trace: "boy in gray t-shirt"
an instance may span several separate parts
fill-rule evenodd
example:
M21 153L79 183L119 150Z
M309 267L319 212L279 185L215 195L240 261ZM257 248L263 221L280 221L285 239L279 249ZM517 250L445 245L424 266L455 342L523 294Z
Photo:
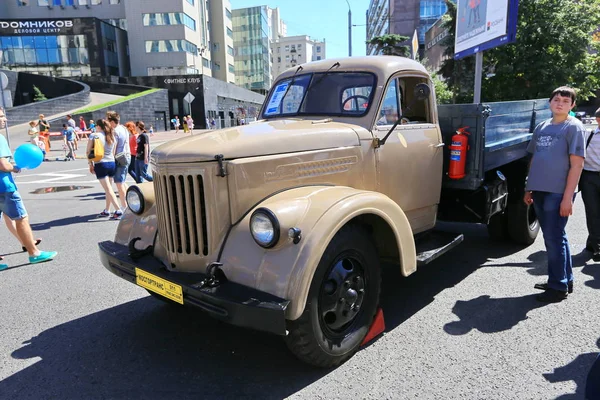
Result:
M568 241L565 230L568 216L572 214L574 195L583 167L585 155L585 131L581 122L574 117L570 117L569 113L575 105L576 93L571 87L560 87L554 90L550 98L550 107L553 117L541 123L535 128L532 139L527 148L532 155L524 200L527 205L533 205L542 229L547 252L548 264L548 283L536 284L535 288L544 290L543 294L537 296L538 300L544 302L559 302L565 299L573 290L572 260Z

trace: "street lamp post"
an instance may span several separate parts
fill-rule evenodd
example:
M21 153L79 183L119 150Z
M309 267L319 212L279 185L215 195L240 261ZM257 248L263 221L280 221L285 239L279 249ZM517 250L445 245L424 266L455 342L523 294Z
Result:
M349 52L349 56L352 56L352 30L351 32L352 26L352 17L350 4L348 0L346 0L349 9L348 14L348 40Z

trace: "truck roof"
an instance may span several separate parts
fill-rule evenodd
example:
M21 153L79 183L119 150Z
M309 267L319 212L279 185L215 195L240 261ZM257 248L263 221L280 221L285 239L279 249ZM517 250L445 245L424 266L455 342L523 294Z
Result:
M406 70L419 71L427 74L425 67L416 61L405 57L393 56L360 56L356 57L351 57L328 59L304 63L288 69L281 73L279 77L286 77L295 74L300 66L303 68L297 73L318 72L322 72L331 68L336 62L341 65L337 68L331 70L333 71L337 70L352 71L370 71L375 73L379 76L388 76L401 70Z

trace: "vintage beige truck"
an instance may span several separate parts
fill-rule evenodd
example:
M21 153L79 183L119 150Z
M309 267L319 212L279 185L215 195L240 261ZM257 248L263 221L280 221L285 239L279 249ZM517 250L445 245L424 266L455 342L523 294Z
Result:
M423 66L409 58L374 56L312 62L285 71L276 81L263 106L259 120L248 125L214 131L165 143L152 151L151 160L154 182L132 186L127 193L128 210L120 223L114 241L99 242L101 262L112 273L147 289L152 295L172 303L194 306L231 324L282 335L292 352L304 362L323 367L335 366L352 356L362 344L379 306L382 260L394 262L405 277L461 242L462 235L442 235L435 230L438 219L489 224L490 236L529 244L535 239L539 228L534 213L522 203L525 148L537 118L548 116L547 100L437 107L430 77ZM458 127L469 126L470 135L466 177L453 181L446 176L449 140Z

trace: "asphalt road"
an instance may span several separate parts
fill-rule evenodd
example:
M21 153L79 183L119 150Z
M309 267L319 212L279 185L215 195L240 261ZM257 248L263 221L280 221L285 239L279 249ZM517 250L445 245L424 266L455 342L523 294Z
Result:
M445 228L466 233L466 240L460 247L404 280L395 268L388 266L384 272L385 334L336 370L311 369L291 356L280 338L222 324L193 309L174 307L151 298L146 291L111 275L99 262L97 242L113 237L117 222L95 216L104 208L103 193L82 159L74 162L49 162L17 177L37 237L43 238L41 248L60 252L53 262L30 266L15 239L4 229L0 229L1 251L11 268L0 273L0 399L252 399L336 399L581 399L587 372L598 351L600 318L600 265L592 263L582 251L586 234L582 203L579 198L568 228L575 264L575 293L560 304L543 305L535 301L533 285L545 278L545 255L541 237L527 249L489 242L484 226L452 224ZM74 190L55 192L41 188L72 186Z

